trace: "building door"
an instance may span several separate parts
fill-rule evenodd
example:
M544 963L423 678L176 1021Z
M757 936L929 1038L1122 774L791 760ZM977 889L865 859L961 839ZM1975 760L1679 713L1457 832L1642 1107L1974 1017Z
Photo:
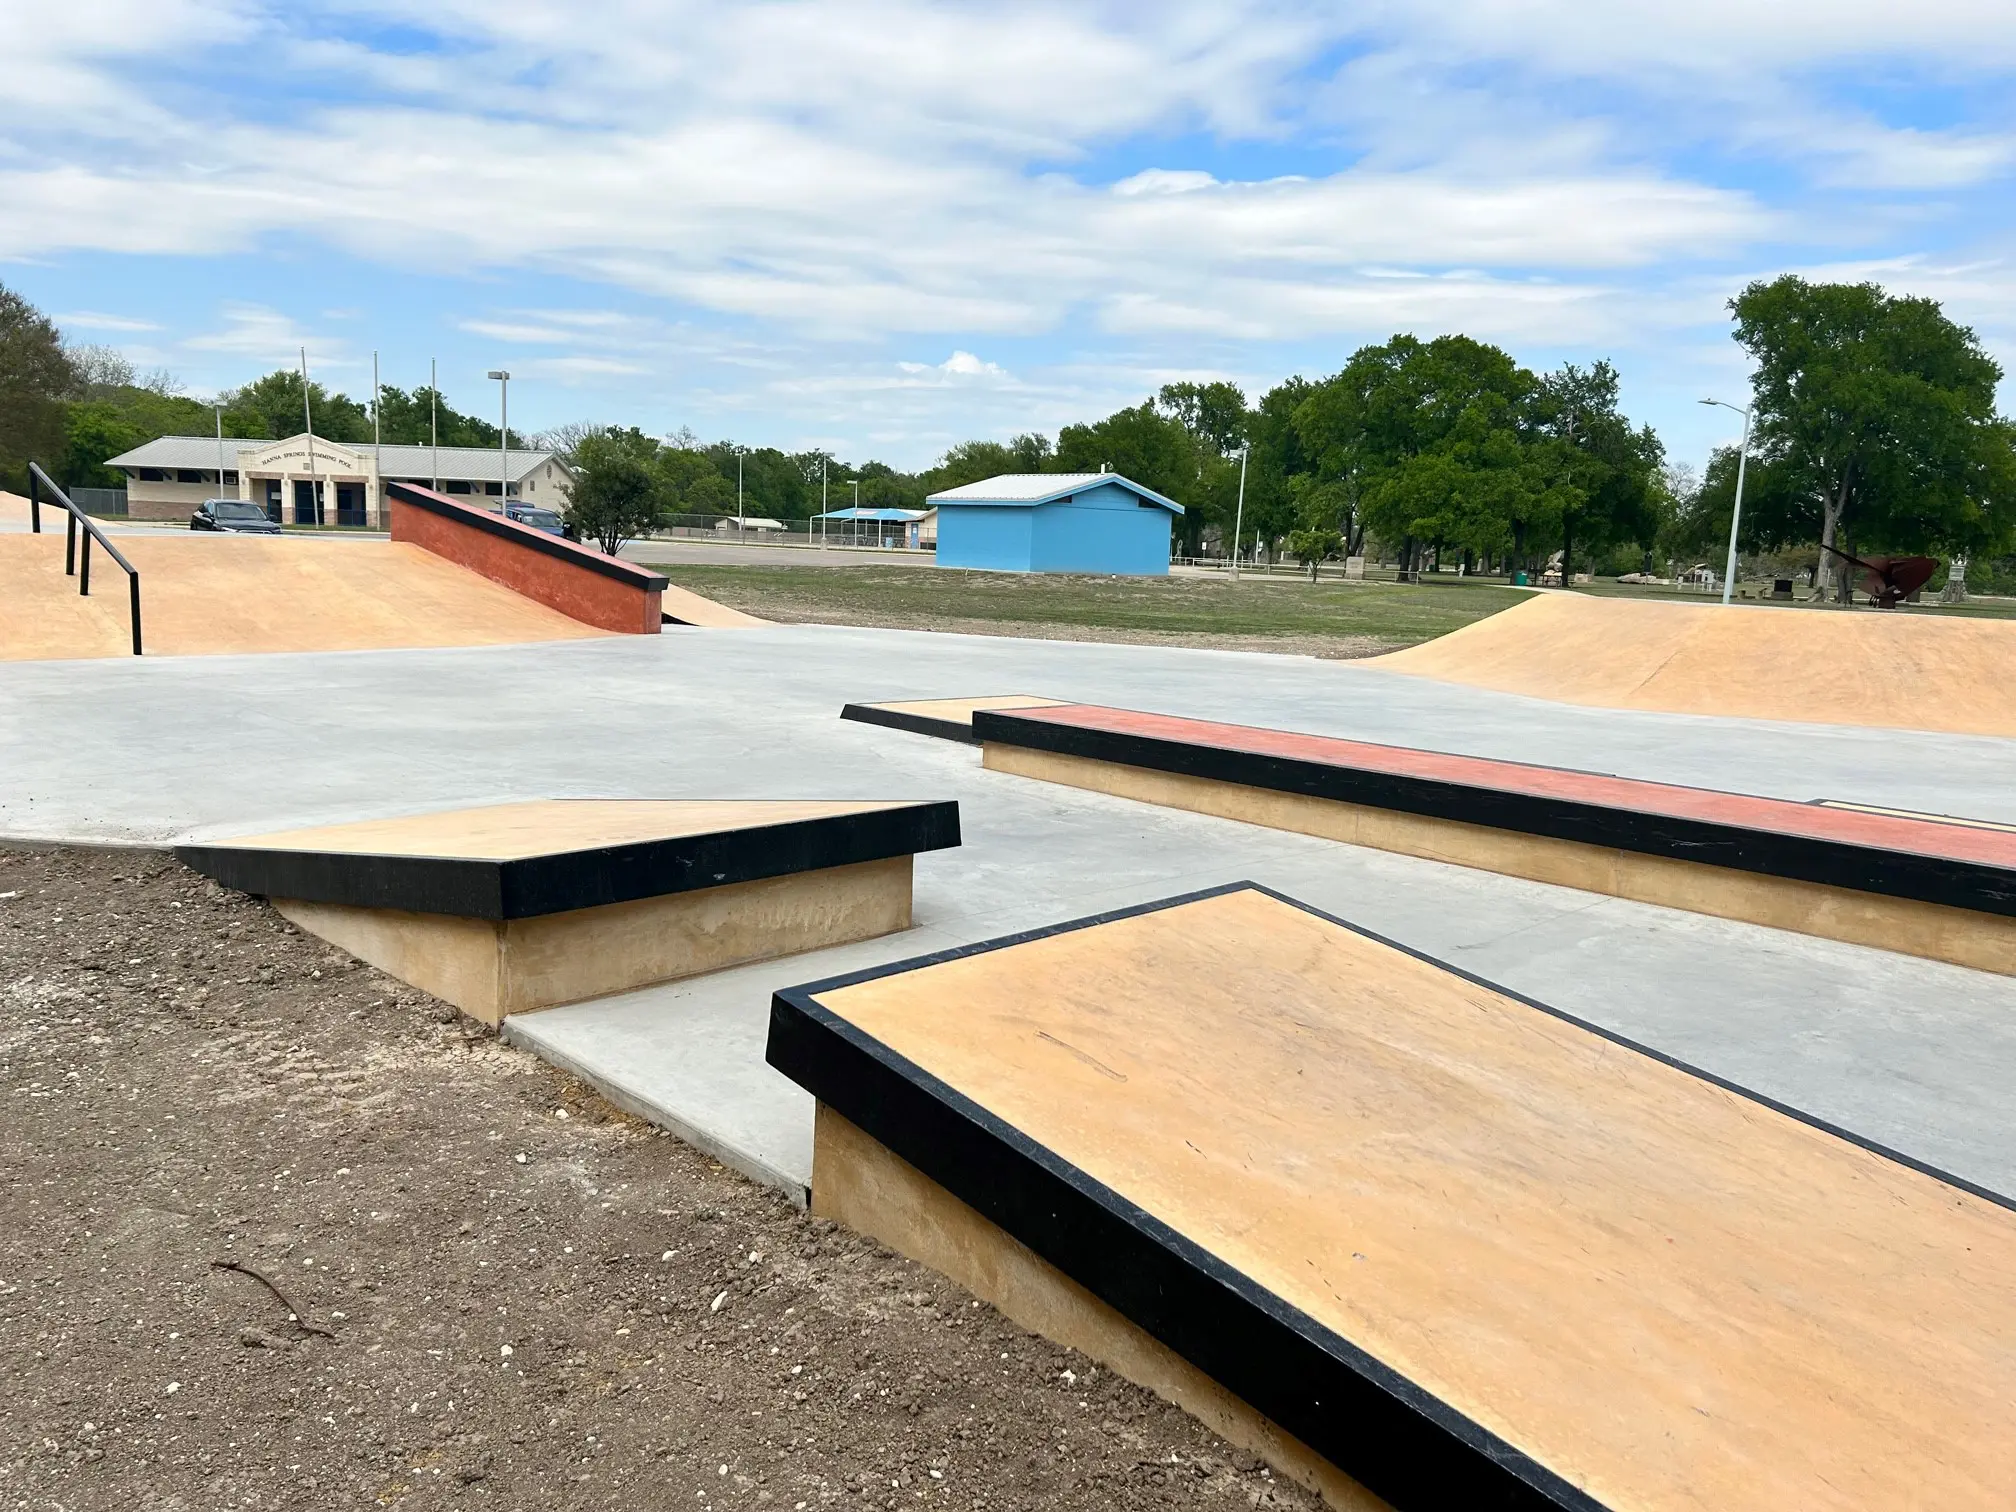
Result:
M261 483L264 493L263 507L270 522L278 524L283 522L282 505L282 485L280 479L265 479Z
M346 526L363 526L366 522L364 500L364 486L360 483L339 483L335 484L336 496L336 524Z
M294 485L295 501L295 524L319 525L321 521L320 500L320 483L308 480L296 480Z

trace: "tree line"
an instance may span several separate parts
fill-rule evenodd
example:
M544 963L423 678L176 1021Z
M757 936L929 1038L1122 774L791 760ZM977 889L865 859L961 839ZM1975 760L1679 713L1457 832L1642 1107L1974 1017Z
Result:
M1717 450L1700 473L1670 462L1656 433L1621 413L1618 372L1607 360L1535 373L1502 348L1461 335L1396 337L1358 350L1327 378L1289 377L1253 399L1231 382L1171 383L1139 403L1057 432L963 442L917 473L874 461L851 465L822 450L788 451L580 422L510 443L560 451L577 470L576 507L585 534L620 540L672 515L747 515L792 523L843 506L922 508L931 493L1005 472L1119 472L1186 505L1175 546L1188 556L1239 548L1311 560L1373 551L1408 568L1461 564L1474 571L1654 570L1720 559L1734 503L1737 448ZM1921 551L1974 561L1975 586L1998 584L2016 537L2016 427L1995 409L2000 366L1931 299L1891 295L1875 284L1816 284L1791 275L1752 284L1730 302L1734 337L1752 361L1754 421L1739 539L1746 553L1799 562L1846 594L1849 556ZM66 347L52 322L0 287L0 477L16 487L27 457L55 458L59 481L116 485L103 460L163 433L208 434L213 408L181 394L167 374L138 375L110 349ZM425 444L432 400L442 445L495 447L499 430L427 390L386 387L379 398L383 440ZM220 396L227 434L277 438L302 429L302 378L284 368ZM351 443L372 438L370 405L311 384L316 433Z

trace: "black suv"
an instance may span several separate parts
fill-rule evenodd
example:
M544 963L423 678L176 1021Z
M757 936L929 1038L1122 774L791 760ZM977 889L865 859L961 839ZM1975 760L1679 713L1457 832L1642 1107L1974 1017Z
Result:
M191 516L189 528L193 531L205 531L270 535L281 533L281 527L268 518L263 508L252 502L234 499L211 499L203 502Z

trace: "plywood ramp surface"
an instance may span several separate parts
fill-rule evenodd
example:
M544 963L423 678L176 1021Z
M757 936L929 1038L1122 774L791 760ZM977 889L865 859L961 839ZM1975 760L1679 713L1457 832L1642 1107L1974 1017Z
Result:
M594 638L605 634L408 544L377 541L164 535L120 535L116 543L141 574L145 650L151 655L316 651L487 645ZM0 535L0 659L66 659L130 654L127 577L99 548L93 551L92 596L79 598L76 579L63 575L63 534L48 534L41 535Z
M505 860L858 814L902 806L879 800L670 800L542 799L254 835L221 842L235 848Z
M1034 695L1009 694L1001 695L887 702L862 706L867 709L910 715L920 718L963 724L970 728L975 710L1015 710L1058 706L1063 701Z
M815 993L818 1003L1597 1500L1634 1511L2007 1507L2016 1435L2016 1213L1266 893L1243 889Z
M1535 697L1604 707L2016 737L2016 621L1891 613L1687 604L1548 593L1416 647L1366 661L1362 665Z
M661 592L661 613L678 623L699 628L737 628L765 626L770 622L736 609L675 585L669 585Z

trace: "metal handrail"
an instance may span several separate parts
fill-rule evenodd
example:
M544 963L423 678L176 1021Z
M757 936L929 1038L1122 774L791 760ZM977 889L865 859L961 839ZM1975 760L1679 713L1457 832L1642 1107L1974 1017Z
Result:
M29 462L29 486L31 533L41 534L41 489L46 488L53 497L52 502L66 510L66 542L65 575L80 577L80 596L90 596L91 543L95 539L128 576L132 655L142 655L141 593L139 573L87 514L75 504L38 464ZM81 563L77 552L81 526L83 545Z

